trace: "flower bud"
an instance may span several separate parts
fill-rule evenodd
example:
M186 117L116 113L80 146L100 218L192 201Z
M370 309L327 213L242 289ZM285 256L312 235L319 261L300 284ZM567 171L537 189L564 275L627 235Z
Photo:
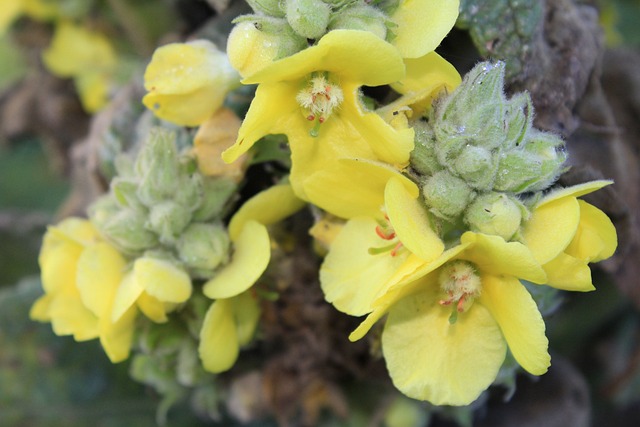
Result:
M504 63L500 62L494 64L486 62L475 66L465 77L463 81L453 94L439 105L435 114L437 120L447 122L449 127L439 127L437 122L434 127L439 141L448 138L451 129L457 134L463 133L477 145L490 149L500 146L504 139L504 108L503 103L506 102L503 93Z
M418 122L414 125L415 137L415 144L414 149L411 153L411 158L410 160L412 168L421 175L432 175L436 172L443 169L443 167L438 160L435 151L434 152L436 143L435 136L429 125L423 122Z
M296 33L308 39L318 39L324 35L327 29L331 12L331 8L321 0L285 0L286 12L286 19Z
M462 149L460 154L453 163L453 168L458 176L465 180L472 188L479 190L491 190L496 172L496 164L491 152L484 148L468 145Z
M332 15L328 27L329 30L342 29L361 30L368 31L385 40L387 33L387 28L386 24L387 18L385 14L380 10L374 7L364 3L360 4L356 3L354 6L341 9L340 12Z
M505 117L505 124L507 128L505 143L505 147L510 148L521 146L527 138L528 131L532 127L533 115L533 108L530 96L526 93L520 93L512 97L506 104Z
M247 21L238 23L230 33L227 45L227 51L231 65L244 77L252 75L265 67L277 59L289 56L307 47L306 39L294 33L285 20L273 19L262 19L258 22Z
M433 214L447 220L453 220L460 214L461 214L475 195L471 188L461 179L453 175L448 170L442 170L427 178L422 187L422 195L427 206Z
M476 197L465 212L464 220L470 227L471 231L500 236L508 241L519 230L522 218L522 204L516 200L503 193L490 192L482 194Z
M208 273L212 273L213 270L221 264L228 261L230 241L227 231L221 225L216 224L193 223L185 229L177 243L177 249L180 260L184 262L187 268L197 270L204 270Z
M200 207L193 212L193 221L206 221L222 214L230 198L234 193L237 187L233 180L222 178L213 178L205 177L203 181L203 193Z
M134 254L159 244L156 235L145 227L146 218L143 212L138 211L131 209L123 209L110 215L103 224L97 225L102 234L120 250L125 253Z
M153 111L156 116L179 125L196 126L208 119L222 105L227 93L239 84L239 75L232 67L225 53L221 51L209 40L196 40L188 43L174 43L163 46L156 50L145 72L145 89L149 92L143 99L144 105Z
M143 207L143 206L138 198L137 193L138 186L136 182L130 179L124 179L117 177L112 180L110 187L113 194L118 203L122 207L129 207L136 210Z
M536 155L540 163L540 173L537 178L535 183L527 187L525 191L540 191L549 187L558 177L564 171L564 164L567 159L567 154L564 148L564 141L557 136L547 132L535 131L530 134L530 139L525 146L525 151Z
M537 156L528 153L523 150L513 150L505 153L500 156L498 168L499 171L494 182L494 190L510 192L518 194L526 191L528 187L536 182L537 178L541 173L541 163Z
M136 172L141 179L138 190L138 197L145 205L150 206L163 200L172 198L178 190L179 176L179 166L176 147L174 142L175 134L159 128L153 129L149 138L142 148L138 156L135 166Z
M165 243L173 243L184 229L189 223L192 218L188 209L172 201L166 201L154 205L151 207L146 227L158 234L160 242Z

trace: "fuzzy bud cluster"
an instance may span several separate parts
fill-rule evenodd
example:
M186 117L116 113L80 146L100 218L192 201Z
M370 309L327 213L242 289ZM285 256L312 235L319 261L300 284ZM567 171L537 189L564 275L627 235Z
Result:
M174 134L162 129L155 129L141 149L134 163L129 157L120 157L116 163L118 176L111 181L111 192L98 200L90 209L90 217L103 236L124 253L134 257L144 256L162 259L182 267L194 277L209 278L218 266L227 262L229 249L229 238L220 218L236 186L229 180L205 176L199 173L194 159L179 154L176 147Z
M528 217L528 210L520 200L521 195L539 192L549 187L563 171L566 158L563 141L556 135L533 128L533 108L528 93L521 93L509 99L504 96L504 64L484 62L470 71L458 89L435 104L427 121L415 123L416 144L411 160L412 169L421 176L422 193L425 204L434 215L446 221L457 222L460 218L474 231L499 235L508 240L518 231L522 220Z

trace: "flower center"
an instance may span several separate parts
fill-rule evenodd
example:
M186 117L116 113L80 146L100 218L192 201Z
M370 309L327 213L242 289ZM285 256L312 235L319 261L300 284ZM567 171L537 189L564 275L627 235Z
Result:
M394 258L403 247L402 242L398 239L394 229L387 215L385 215L385 221L377 220L378 224L375 228L375 233L382 239L391 242L390 244L381 247L369 248L368 252L372 255L376 255L388 252Z
M297 93L296 100L303 110L307 120L316 122L314 128L310 131L310 135L314 137L318 136L320 124L324 123L341 104L344 99L342 89L337 85L330 82L325 74L320 74L314 73L305 86Z
M470 307L474 299L480 295L481 291L481 280L477 273L474 265L466 261L461 261L457 260L446 264L442 267L439 278L440 285L447 298L439 301L439 304L445 306L451 305L454 309L449 320L452 325L457 319L457 314L465 311Z

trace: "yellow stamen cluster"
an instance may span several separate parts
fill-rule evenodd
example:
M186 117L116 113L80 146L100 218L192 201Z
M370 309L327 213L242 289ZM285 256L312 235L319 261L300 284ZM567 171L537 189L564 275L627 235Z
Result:
M307 120L312 121L318 120L318 124L322 124L328 119L335 109L339 107L344 99L342 90L339 86L328 81L325 75L318 75L312 77L307 84L296 96L296 100L303 109Z

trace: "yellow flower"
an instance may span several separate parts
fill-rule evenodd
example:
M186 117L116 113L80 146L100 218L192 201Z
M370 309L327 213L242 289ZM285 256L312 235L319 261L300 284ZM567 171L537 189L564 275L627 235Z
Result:
M578 198L612 183L611 181L600 180L586 183L554 191L545 196L534 208L530 219L525 225L523 231L523 239L547 274L549 285L559 289L575 291L590 291L595 289L591 281L591 275L588 263L601 261L612 256L617 246L617 238L616 231L610 219L599 209Z
M294 195L290 185L276 185L258 194L244 204L233 217L229 225L229 235L234 247L234 251L230 263L217 273L215 277L204 284L203 291L206 296L215 300L207 312L200 335L199 353L204 367L207 371L218 373L230 369L236 361L241 346L246 344L251 338L259 317L259 305L249 289L260 277L267 267L270 259L271 245L266 225L277 222L301 209L305 204Z
M231 162L250 149L257 140L268 134L287 134L292 154L291 183L297 196L326 208L321 200L316 200L315 191L319 186L324 192L327 186L317 180L313 183L314 174L342 166L341 159L351 159L405 166L413 146L413 131L409 129L396 130L375 113L365 111L359 99L359 89L362 85L377 86L400 80L404 74L404 66L397 49L367 31L335 30L324 36L317 44L289 57L275 61L243 80L245 84L259 83L256 94L239 133L237 142L223 153L223 160ZM333 191L343 193L341 187L333 187ZM343 216L339 211L334 213Z
M523 368L534 375L542 375L550 365L544 323L535 302L518 279L544 284L546 275L526 246L518 242L506 242L501 237L468 232L462 235L460 244L442 253L440 257L407 275L372 304L374 310L350 336L352 340L360 339L383 314L388 314L382 338L382 348L390 375L396 387L409 397L428 401L437 405L466 405L475 400L494 380L506 354L505 341L514 357Z
M149 92L143 99L144 105L160 118L180 125L191 126L199 125L211 117L213 113L221 107L228 92L239 83L239 75L231 66L226 55L211 42L206 40L197 40L192 42L169 44L156 49L145 73L145 89Z
M69 22L63 21L57 25L51 45L43 54L43 60L47 68L54 74L60 77L74 79L81 101L85 109L90 112L95 112L104 106L108 99L108 89L111 75L117 64L116 54L110 42L103 34L91 31Z
M115 363L126 359L130 351L136 310L128 309L117 321L112 321L111 314L116 293L124 275L126 261L112 246L101 240L90 222L75 217L65 220L55 227L50 227L45 236L39 259L42 275L42 282L45 294L34 303L30 313L32 319L45 322L51 322L54 332L58 335L73 335L76 340L81 341L98 338L111 361Z

